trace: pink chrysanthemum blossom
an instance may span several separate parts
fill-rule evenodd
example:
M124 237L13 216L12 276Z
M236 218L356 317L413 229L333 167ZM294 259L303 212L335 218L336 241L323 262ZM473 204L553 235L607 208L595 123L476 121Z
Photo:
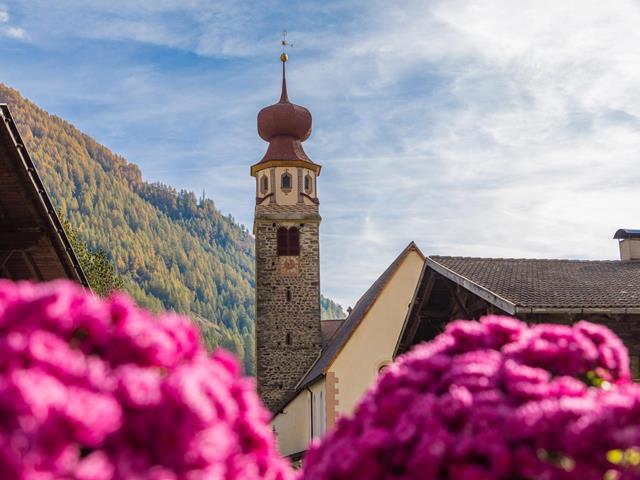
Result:
M321 442L313 445L307 455L303 475L305 480L441 479L446 480L570 480L619 480L640 479L640 387L631 383L626 350L620 340L606 328L585 322L572 325L538 325L529 327L520 321L505 317L488 316L477 322L457 321L448 325L445 332L431 342L418 346L387 368L356 409L353 417L340 419L335 430Z
M116 294L106 301L65 280L46 284L0 282L0 478L20 480L102 480L117 479L140 480L259 479L286 480L292 476L289 466L277 454L272 433L267 425L268 415L255 393L253 381L240 376L237 362L226 353L217 352L210 358L199 340L197 330L187 318L167 313L157 317L138 307L124 294Z

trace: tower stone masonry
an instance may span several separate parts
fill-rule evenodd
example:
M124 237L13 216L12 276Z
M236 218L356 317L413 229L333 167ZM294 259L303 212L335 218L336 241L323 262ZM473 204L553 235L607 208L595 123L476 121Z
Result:
M256 180L256 201L254 227L256 242L256 348L258 392L267 407L274 413L295 391L296 385L313 364L321 350L320 308L319 237L320 216L316 182L321 169L303 152L302 143L311 134L312 116L306 108L290 103L287 93L285 71L287 56L282 54L282 92L279 102L261 110L258 115L258 130L260 137L270 144L261 161L251 167L251 174Z

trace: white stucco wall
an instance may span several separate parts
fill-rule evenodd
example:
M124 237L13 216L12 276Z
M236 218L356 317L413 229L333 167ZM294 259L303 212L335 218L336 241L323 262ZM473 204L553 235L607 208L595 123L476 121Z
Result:
M327 372L332 372L336 379L336 411L337 415L350 414L359 400L377 376L380 367L391 362L395 347L424 263L423 257L413 249L407 255L349 340L330 366Z

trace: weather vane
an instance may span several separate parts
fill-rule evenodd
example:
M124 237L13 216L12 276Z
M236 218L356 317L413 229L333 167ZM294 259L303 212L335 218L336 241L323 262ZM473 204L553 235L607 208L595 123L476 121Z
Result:
M281 57L280 57L282 62L286 62L288 60L288 56L286 52L287 47L293 47L293 44L288 41L287 40L287 30L283 30L282 33L282 37L281 41L282 51Z

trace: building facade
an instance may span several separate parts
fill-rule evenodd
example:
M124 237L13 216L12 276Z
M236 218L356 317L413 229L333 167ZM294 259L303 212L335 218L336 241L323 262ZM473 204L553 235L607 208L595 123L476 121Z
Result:
M287 56L282 54L282 90L279 102L261 110L258 115L258 132L261 138L270 144L262 160L251 167L251 175L256 179L256 201L254 227L256 242L256 350L258 392L268 409L275 411L294 393L296 385L314 363L321 349L319 245L319 231L320 222L317 180L321 168L304 153L302 143L311 135L312 117L306 108L293 104L288 100L285 72Z
M324 341L321 355L296 386L295 394L273 415L272 426L277 436L280 452L295 461L302 459L309 442L332 428L340 416L351 414L362 396L374 381L380 369L419 343L432 340L457 318L473 320L491 314L514 316L530 324L539 323L573 324L581 319L607 326L623 340L629 351L631 372L635 381L640 379L640 230L619 230L614 237L620 241L621 260L514 259L429 256L425 258L415 244L411 243L360 298L346 320L342 321Z

